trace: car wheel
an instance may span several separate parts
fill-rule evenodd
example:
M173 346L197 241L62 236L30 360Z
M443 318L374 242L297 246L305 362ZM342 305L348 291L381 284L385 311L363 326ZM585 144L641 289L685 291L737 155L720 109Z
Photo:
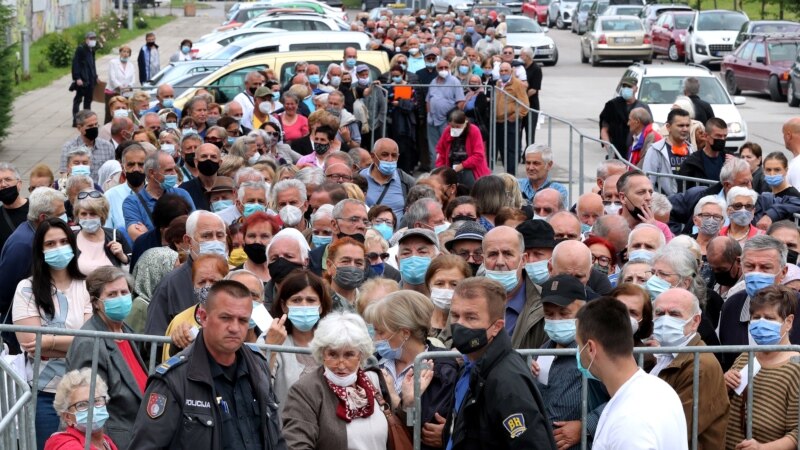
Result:
M599 65L600 61L599 56L595 55L591 47L590 48L589 46L591 66L596 67Z
M562 30L565 29L566 26L560 14L559 15L556 20L556 24L557 28Z
M670 42L670 44L668 50L668 56L670 60L671 61L676 62L680 60L680 56L676 45L675 42Z
M795 87L795 81L790 78L788 85L787 92L788 90L787 97L787 102L790 107L795 107L800 106L800 99L797 98Z
M584 51L583 45L581 45L581 63L585 63L584 64L589 62L589 60Z
M768 84L769 89L769 93L771 100L776 102L783 101L784 99L783 95L780 88L780 84L777 77L773 75L770 78Z
M736 83L735 77L732 71L728 71L725 75L725 82L727 91L731 95L739 95L741 92Z
M549 12L549 10L546 17L546 23L548 27L552 28L554 25L553 20L552 22Z

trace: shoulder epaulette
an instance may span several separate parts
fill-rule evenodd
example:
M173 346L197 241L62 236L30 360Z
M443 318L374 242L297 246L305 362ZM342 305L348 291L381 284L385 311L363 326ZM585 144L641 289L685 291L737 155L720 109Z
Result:
M175 355L163 363L158 366L155 371L158 374L163 375L173 368L178 366L188 361L185 355Z

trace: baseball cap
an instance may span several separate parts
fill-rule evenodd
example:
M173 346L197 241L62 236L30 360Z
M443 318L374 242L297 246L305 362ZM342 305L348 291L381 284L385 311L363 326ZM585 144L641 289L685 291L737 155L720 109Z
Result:
M531 219L523 222L516 227L516 230L523 235L525 249L534 248L554 248L557 243L552 225L543 220L535 219Z
M270 87L262 86L255 91L254 97L260 98L263 97L272 96L272 90Z
M365 64L358 64L356 68L356 73L364 72L365 71L369 71L369 67Z
M85 39L94 38L96 38L96 33L92 31L90 31L85 34Z
M424 228L408 228L399 239L397 243L402 243L406 239L414 236L418 236L423 238L435 245L437 249L440 249L439 241L434 231Z
M433 56L438 56L438 54L434 51L432 47L431 48L427 48L423 53L424 57Z
M561 306L566 306L577 300L587 301L586 288L579 279L570 275L563 274L550 277L542 286L542 303L549 303Z
M623 85L627 85L634 86L638 85L638 80L636 77L628 76L627 76L622 78L621 83Z
M234 183L232 178L223 176L217 176L214 183L213 187L207 192L210 194L221 192L226 192L235 191Z
M463 241L483 241L486 231L483 226L476 222L465 222L462 226L458 228L453 239L444 244L448 251L453 251L453 246L456 242Z

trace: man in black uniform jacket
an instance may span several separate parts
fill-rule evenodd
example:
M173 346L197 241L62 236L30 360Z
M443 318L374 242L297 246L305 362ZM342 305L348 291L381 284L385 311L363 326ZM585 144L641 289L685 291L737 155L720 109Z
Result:
M465 362L455 388L455 410L447 426L452 430L447 450L482 449L556 449L552 431L544 413L545 409L541 396L536 387L530 370L522 356L513 350L507 333L504 328L505 290L499 282L482 277L472 277L460 282L454 292L450 313L454 348L465 355Z

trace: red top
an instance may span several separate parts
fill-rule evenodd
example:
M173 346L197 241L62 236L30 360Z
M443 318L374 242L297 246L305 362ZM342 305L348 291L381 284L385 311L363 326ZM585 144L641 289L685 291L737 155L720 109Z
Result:
M83 450L85 442L85 434L70 425L65 431L55 433L45 442L44 450ZM103 438L111 450L117 450L116 446L112 441L109 436L104 434ZM106 450L103 448L98 449L95 445L90 445L90 450Z
M472 170L474 177L476 180L484 176L491 175L491 171L488 167L485 154L485 150L480 129L473 124L469 123L469 130L466 143L466 149L467 157L462 164L464 169ZM450 146L453 139L450 134L450 126L447 124L436 146L437 157L435 167L451 167L449 160Z
M129 341L125 340L121 341L117 341L116 343L133 375L139 387L142 394L144 394L148 377L142 366L141 366L132 349Z

